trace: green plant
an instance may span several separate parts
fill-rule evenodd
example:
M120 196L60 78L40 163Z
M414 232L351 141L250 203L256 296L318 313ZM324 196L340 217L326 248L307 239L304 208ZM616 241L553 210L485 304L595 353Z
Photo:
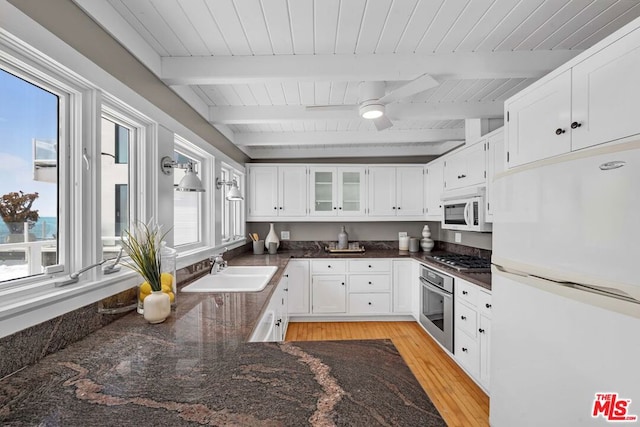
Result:
M29 229L33 228L39 218L38 210L31 209L33 203L39 196L38 192L32 193L25 193L21 191L17 192L11 192L0 197L0 215L8 228L11 234L19 234L23 232L24 222L28 223Z
M161 234L160 226L149 223L147 224L140 222L131 230L125 230L122 234L122 246L131 259L123 262L125 266L135 271L143 277L150 285L153 291L161 291L161 243L166 234Z

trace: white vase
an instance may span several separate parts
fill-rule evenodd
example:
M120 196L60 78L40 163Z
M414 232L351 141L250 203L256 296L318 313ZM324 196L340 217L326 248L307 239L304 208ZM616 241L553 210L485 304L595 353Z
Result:
M145 320L152 324L164 322L171 312L171 304L169 295L161 291L154 291L146 297L143 302L144 313L143 313Z
M265 245L268 249L269 243L274 242L276 243L276 247L279 248L280 242L276 233L274 229L274 224L270 222L270 230L268 234L265 239Z
M429 252L433 249L434 245L434 240L430 239L431 233L428 225L423 226L422 234L423 238L420 243L421 247L425 252Z

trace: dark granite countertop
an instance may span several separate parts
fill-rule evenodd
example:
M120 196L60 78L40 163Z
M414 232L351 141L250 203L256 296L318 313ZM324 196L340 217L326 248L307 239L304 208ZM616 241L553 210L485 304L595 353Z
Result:
M261 426L398 425L445 426L443 420L389 340L276 343L247 343L246 340L282 274L281 267L264 291L249 293L179 293L176 309L163 324L150 325L139 314L131 313L37 363L0 380L0 426L120 426L124 425L159 426L214 425ZM265 256L244 255L230 261L230 265L274 265L285 267L291 253Z

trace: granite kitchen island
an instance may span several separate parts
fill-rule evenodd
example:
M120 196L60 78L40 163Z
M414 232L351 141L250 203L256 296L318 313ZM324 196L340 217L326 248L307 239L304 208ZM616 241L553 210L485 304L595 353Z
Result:
M246 343L248 338L283 271L280 267L266 289L256 293L179 294L177 308L163 324L150 325L139 315L132 313L112 323L83 339L0 381L0 424L4 426L44 425L48 426L203 425L274 426L384 425L415 426L441 426L445 423L391 342L386 340L268 343ZM283 268L291 254L274 256L242 256L231 261L235 265L276 265Z

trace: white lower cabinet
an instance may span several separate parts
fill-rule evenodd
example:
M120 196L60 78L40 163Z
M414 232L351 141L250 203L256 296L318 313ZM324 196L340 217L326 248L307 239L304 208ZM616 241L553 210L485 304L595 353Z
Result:
M310 312L309 260L291 259L288 264L284 274L288 279L288 302L289 314L309 314Z
M490 338L491 320L491 295L488 291L460 278L456 278L455 283L456 290L455 294L454 319L454 356L456 360L476 382L488 391L489 387Z
M346 313L346 275L312 275L312 313Z
M393 312L400 314L413 314L416 303L418 292L417 274L414 271L414 261L406 260L393 260Z
M249 340L251 342L261 342L284 341L289 321L288 298L288 286L289 282L288 278L284 274L272 295L266 308L262 316L258 322Z

